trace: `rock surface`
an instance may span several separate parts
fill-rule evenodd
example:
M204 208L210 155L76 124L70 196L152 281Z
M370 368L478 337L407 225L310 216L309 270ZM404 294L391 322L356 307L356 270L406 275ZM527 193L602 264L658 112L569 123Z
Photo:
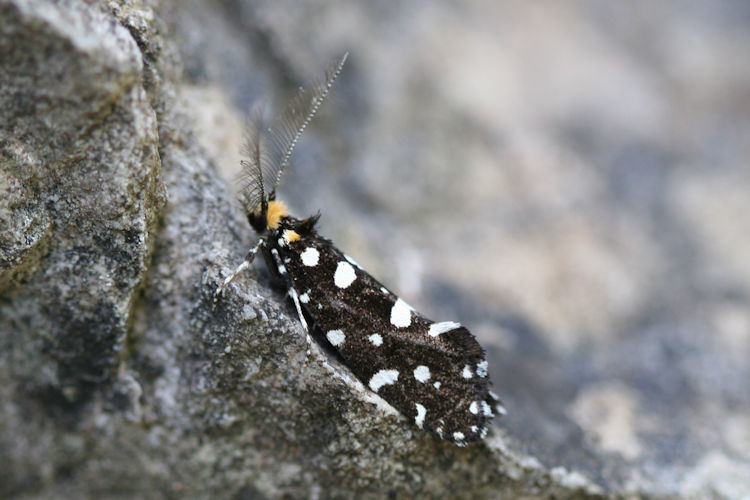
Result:
M744 63L750 44L750 10L738 3L518 4L369 3L223 2L3 0L0 4L0 447L0 496L21 498L142 497L316 498L361 496L494 498L555 497L743 498L750 495L750 265L749 196L750 68ZM300 216L322 210L322 232L428 316L468 324L488 350L491 376L509 411L485 443L461 449L422 432L382 405L318 346L306 360L304 335L282 293L273 289L261 264L233 284L215 311L209 300L219 281L239 262L255 239L231 192L245 109L258 98L280 101L347 49L351 57L331 99L297 150L281 193Z

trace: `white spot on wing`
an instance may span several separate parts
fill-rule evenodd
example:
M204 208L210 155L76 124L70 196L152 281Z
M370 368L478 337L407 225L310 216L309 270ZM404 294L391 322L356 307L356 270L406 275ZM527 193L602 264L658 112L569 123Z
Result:
M389 294L389 292L385 287L381 287L380 290L381 292L385 294Z
M380 370L371 378L368 385L373 392L377 392L381 387L395 383L397 381L399 374L399 370Z
M318 250L312 247L307 247L300 255L302 262L305 266L312 267L316 266L319 261L319 254Z
M472 378L473 374L469 365L467 365L463 368L462 375L463 377L467 379L468 379Z
M475 415L479 413L479 407L477 402L475 401L473 401L470 405L469 409L471 413Z
M477 426L472 426L471 429L472 433L476 434L478 431L479 430Z
M398 298L391 310L390 320L393 325L400 328L408 327L411 323L411 309L409 305L401 299Z
M378 346L382 345L383 341L382 336L376 333L371 335L368 338L373 345Z
M280 247L284 247L286 244L285 240L283 238L279 238L277 241L277 242Z
M488 362L485 360L478 363L477 362L476 368L476 372L477 376L482 377L482 378L487 377L488 371Z
M417 414L415 418L415 423L421 430L423 427L424 420L426 413L426 408L422 405L416 402L415 407L416 405Z
M430 371L428 367L423 365L419 365L414 371L414 376L417 381L424 383L429 379L431 375Z
M459 323L449 321L447 322L434 323L429 327L428 334L431 336L435 337L441 334L455 329L461 326Z
M299 299L301 303L307 303L309 302L309 298L308 291L299 296Z
M435 384L433 384L436 389L439 389L441 385L441 382L437 381L435 382L433 383Z
M463 433L459 432L454 432L453 437L454 440L457 441L464 441L462 440L466 437L465 436Z
M342 288L346 288L356 279L356 275L353 267L347 262L342 261L338 263L334 276L334 282L337 287Z
M343 344L345 340L345 336L342 330L331 330L326 333L326 337L331 344L332 345L337 347Z

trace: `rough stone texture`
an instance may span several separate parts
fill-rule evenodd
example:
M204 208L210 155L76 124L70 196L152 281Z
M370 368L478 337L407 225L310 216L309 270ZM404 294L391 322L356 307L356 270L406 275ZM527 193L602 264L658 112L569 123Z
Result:
M0 459L0 496L21 498L148 497L430 497L452 494L467 498L569 497L740 498L750 496L750 260L750 172L746 160L750 155L750 9L737 2L519 3L361 2L140 1L87 3L2 0L0 4ZM280 101L346 49L352 55L332 97L300 146L281 193L299 215L322 211L323 233L429 316L468 324L488 349L491 375L510 412L485 443L461 449L421 432L381 404L317 346L307 360L303 333L282 293L272 289L261 265L237 281L214 312L208 304L215 286L241 259L254 238L230 192L245 111L256 98Z
M91 433L97 413L91 409L112 404L120 373L120 359L127 356L128 333L136 298L149 262L158 215L165 200L158 149L157 119L142 84L142 54L129 32L104 11L72 4L31 1L0 4L0 144L2 167L0 174L0 379L1 407L0 461L3 465L0 495L37 489L75 473L78 464L89 459L99 439Z

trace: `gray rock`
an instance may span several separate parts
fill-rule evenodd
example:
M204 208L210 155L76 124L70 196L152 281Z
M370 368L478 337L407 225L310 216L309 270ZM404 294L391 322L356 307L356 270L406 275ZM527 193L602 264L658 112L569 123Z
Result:
M750 288L748 206L746 93L750 77L742 63L750 38L742 7L648 4L649 17L611 6L473 4L459 9L439 3L345 3L112 1L97 3L6 0L0 3L0 458L0 496L23 498L142 497L326 498L331 497L592 498L625 496L742 498L750 493L750 396L745 385L750 375ZM261 264L233 283L215 310L209 306L213 292L255 240L231 192L245 109L257 98L281 100L347 49L352 55L331 100L299 146L281 193L300 216L321 209L323 232L429 316L467 323L487 348L497 391L510 411L484 443L461 449L422 432L377 399L316 344L308 358L303 332L282 292L273 288Z

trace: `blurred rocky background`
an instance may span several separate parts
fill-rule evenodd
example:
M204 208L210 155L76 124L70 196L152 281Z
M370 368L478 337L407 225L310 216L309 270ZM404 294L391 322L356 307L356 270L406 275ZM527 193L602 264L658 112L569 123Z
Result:
M745 498L750 496L750 13L750 5L737 1L645 2L470 2L110 1L1 0L0 10L0 496L21 498L144 497L324 498L353 496L434 497L449 493L464 498L568 497ZM273 290L261 265L236 282L216 312L209 307L211 292L256 240L232 195L245 115L252 103L266 98L278 108L302 85L347 50L350 58L330 98L298 147L280 194L300 216L322 211L321 232L428 317L467 324L488 351L491 375L508 411L486 443L459 450L380 409L342 367L319 351L306 361L304 336L283 294Z

